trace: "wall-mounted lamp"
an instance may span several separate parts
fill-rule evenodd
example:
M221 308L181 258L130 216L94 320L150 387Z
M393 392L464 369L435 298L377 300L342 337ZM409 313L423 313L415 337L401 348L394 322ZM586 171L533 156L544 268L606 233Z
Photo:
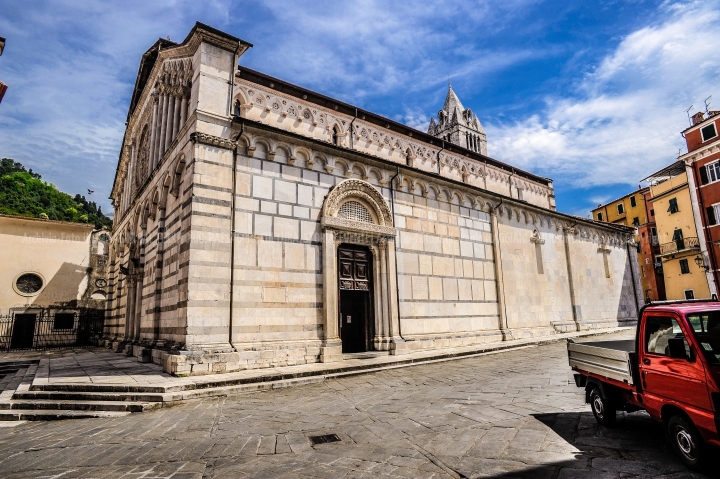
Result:
M695 256L694 261L697 265L698 267L703 269L706 271L710 270L709 269L709 266L706 265L703 257L699 256Z

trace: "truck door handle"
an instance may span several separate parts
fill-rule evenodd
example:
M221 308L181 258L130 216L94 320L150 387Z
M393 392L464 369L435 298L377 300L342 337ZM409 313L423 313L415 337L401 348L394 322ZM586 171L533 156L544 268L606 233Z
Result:
M651 364L651 362L649 358L644 358L643 361L644 364L649 365Z

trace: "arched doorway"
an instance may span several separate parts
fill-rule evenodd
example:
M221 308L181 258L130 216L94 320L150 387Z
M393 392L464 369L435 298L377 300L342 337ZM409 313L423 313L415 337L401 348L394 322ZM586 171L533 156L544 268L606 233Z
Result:
M342 243L338 249L338 286L339 328L343 353L353 353L369 351L373 349L373 339L375 334L374 319L374 309L372 265L372 254L368 247Z
M343 353L358 352L372 350L384 350L391 354L402 354L407 349L399 332L399 321L397 295L397 277L395 265L395 239L396 233L390 208L381 193L367 182L348 178L331 189L325 199L321 217L323 257L323 297L325 322L324 327L325 336L320 355L322 362L341 361Z

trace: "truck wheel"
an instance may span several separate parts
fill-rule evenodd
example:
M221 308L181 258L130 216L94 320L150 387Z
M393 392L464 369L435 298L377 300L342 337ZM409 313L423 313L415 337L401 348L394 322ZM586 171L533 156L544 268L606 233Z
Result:
M615 423L616 417L616 409L603 398L599 388L593 388L590 393L589 400L594 417L599 424L609 427Z
M670 418L667 424L667 433L673 448L688 468L699 472L703 468L704 454L704 445L701 437L693 425L682 416L677 415Z

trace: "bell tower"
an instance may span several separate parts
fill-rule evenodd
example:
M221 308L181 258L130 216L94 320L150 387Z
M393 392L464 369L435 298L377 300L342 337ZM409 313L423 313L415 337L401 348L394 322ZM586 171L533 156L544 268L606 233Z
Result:
M447 96L442 110L437 113L437 122L431 118L427 133L443 140L487 156L487 143L485 131L477 117L471 110L464 108L449 82Z

